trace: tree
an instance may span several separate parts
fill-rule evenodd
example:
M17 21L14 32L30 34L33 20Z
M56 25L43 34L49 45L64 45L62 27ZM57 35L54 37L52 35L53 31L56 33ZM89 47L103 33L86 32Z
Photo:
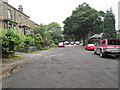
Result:
M33 32L35 34L39 33L42 37L43 41L43 46L47 46L51 44L53 41L55 44L59 44L57 43L64 40L63 37L62 31L63 32L59 24L55 22L53 22L47 25L45 25L41 24L40 27L36 28Z
M84 44L86 43L84 42L88 40L88 34L93 35L93 34L102 32L102 21L101 17L102 17L104 13L101 11L99 12L93 8L92 8L88 5L90 4L84 3L83 4L78 6L72 13L72 15L65 19L63 23L65 24L64 27L64 33L66 37L67 35L67 39L69 37L75 38L81 40L79 39L83 39Z
M63 32L60 25L58 24L59 23L53 22L49 24L48 25L48 31L51 35L52 39L55 44L59 44L57 43L60 42L64 40L63 36Z
M105 13L104 22L103 34L102 38L105 39L116 39L116 34L117 36L115 29L115 17L112 11L112 9L109 10L111 11L107 11L106 15Z
M120 39L120 32L118 32L117 37L117 39Z
M51 41L51 36L49 32L48 31L48 26L46 25L41 24L41 25L34 30L33 31L34 34L40 34L42 38L43 42L43 47L48 46Z

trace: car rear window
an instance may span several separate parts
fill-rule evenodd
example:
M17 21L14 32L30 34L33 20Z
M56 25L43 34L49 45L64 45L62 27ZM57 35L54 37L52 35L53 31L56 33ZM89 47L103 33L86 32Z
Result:
M108 43L108 45L120 45L120 40L109 40Z

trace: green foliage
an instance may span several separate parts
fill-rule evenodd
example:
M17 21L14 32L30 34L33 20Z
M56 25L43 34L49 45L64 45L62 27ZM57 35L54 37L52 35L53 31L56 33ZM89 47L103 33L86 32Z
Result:
M53 42L56 43L60 42L64 40L63 36L63 32L59 24L55 22L51 22L53 23L48 24L48 31L50 32Z
M34 35L34 44L37 48L38 49L42 49L43 45L43 40L40 34L38 33Z
M35 34L39 33L42 37L45 37L46 25L41 24L39 27L35 28L35 30L33 30L34 35Z
M59 47L55 44L52 44L51 47Z
M54 44L56 44L56 46L59 42L57 38L53 38Z
M32 32L35 34L40 34L42 38L43 43L42 46L44 47L49 45L51 40L51 36L47 29L47 25L42 25L41 23L40 27L38 27Z
M42 37L43 41L43 47L48 46L50 46L50 44L55 43L57 43L64 40L62 33L62 32L61 28L59 24L55 22L53 22L47 25L45 25L41 24L40 27L36 28L33 32L35 34L39 33Z
M104 22L104 27L103 34L102 38L105 39L116 39L116 35L115 26L115 18L114 13L113 15L111 8L109 12L108 10L106 14L105 13Z
M30 36L26 36L25 39L25 45L34 46L34 38Z
M44 35L43 39L44 47L47 46L49 46L51 43L51 34L46 30L45 32L44 30Z
M78 6L72 13L72 15L65 19L63 23L65 24L64 26L64 30L65 38L68 39L76 39L78 40L83 39L84 42L87 38L88 40L88 33L90 36L90 34L92 35L97 33L101 33L103 31L102 28L102 21L101 17L103 17L104 13L101 11L99 12L93 8L92 8L88 5L90 4L84 3L83 4Z
M43 50L47 50L51 48L48 46L47 46L43 48Z
M15 52L17 48L20 48L24 46L24 40L25 40L24 36L21 36L18 31L13 29L8 29L10 30L1 30L0 37L2 37L2 53L7 55L7 54ZM7 57L7 56L6 55L6 57Z
M117 34L117 39L120 39L120 33Z

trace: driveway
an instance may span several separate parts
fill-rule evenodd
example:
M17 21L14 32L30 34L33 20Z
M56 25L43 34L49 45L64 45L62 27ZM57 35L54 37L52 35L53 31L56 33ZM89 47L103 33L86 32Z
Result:
M118 88L118 60L119 59L110 57L106 58L102 58L97 55L95 55L94 56L93 51L87 51L81 46L65 46L67 47L59 48L53 48L49 50L32 54L18 54L25 57L24 59L27 59L29 62L24 65L21 69L16 72L13 73L10 77L3 79L3 88Z

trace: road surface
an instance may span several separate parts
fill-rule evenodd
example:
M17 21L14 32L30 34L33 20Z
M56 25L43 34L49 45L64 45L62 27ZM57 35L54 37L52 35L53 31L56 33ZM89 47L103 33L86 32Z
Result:
M83 46L67 46L63 48L53 48L49 50L34 54L28 54L25 56L29 57L30 61L24 65L21 69L16 72L13 73L10 77L3 79L3 88L118 88L118 60L119 59L110 57L106 58L101 58L100 56L96 55L93 54L93 51L88 51L84 50Z

